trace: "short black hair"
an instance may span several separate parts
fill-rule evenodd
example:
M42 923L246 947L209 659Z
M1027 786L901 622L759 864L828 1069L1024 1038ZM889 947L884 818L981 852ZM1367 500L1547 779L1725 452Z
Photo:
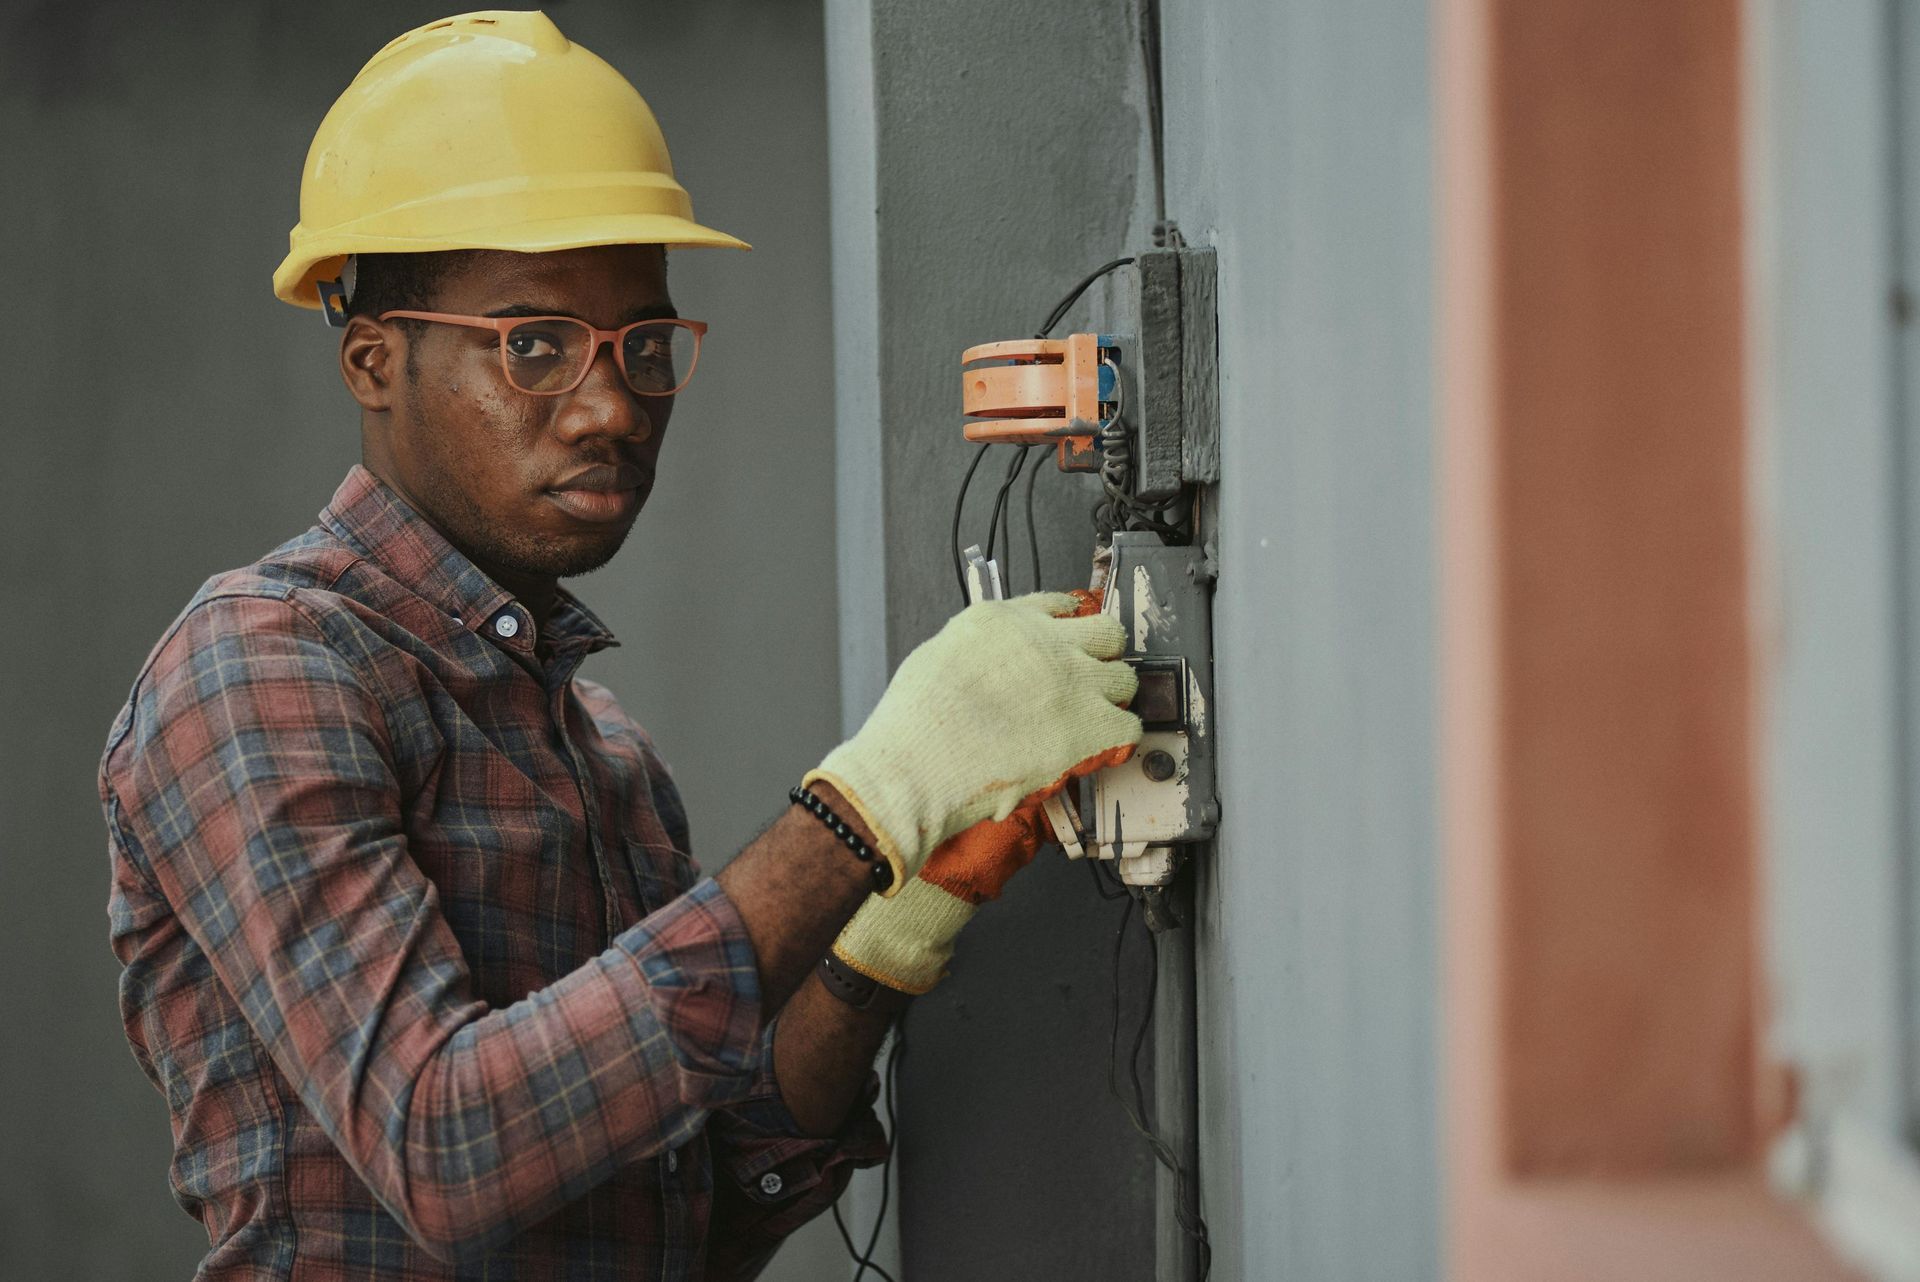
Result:
M390 310L434 310L439 287L465 256L463 250L409 253L368 253L355 256L354 282L348 304L349 315L376 318Z

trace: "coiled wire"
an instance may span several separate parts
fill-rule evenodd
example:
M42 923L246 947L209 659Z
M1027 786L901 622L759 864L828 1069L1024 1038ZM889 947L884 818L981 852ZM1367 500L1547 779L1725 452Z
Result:
M1173 544L1189 543L1191 531L1185 520L1192 510L1185 486L1180 494L1159 503L1144 502L1133 494L1132 430L1124 420L1124 385L1117 367L1109 358L1100 363L1113 373L1116 400L1112 414L1101 423L1093 436L1103 497L1095 503L1092 515L1097 534L1103 543L1118 530L1145 530L1157 533Z

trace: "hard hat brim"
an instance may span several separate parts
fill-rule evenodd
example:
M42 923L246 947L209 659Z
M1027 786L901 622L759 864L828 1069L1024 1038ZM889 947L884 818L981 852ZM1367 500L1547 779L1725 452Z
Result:
M359 232L335 238L320 236L307 240L297 226L292 238L301 248L284 259L273 275L274 294L284 302L315 310L320 308L317 283L338 278L349 255L364 253L406 253L477 249L540 253L604 245L657 244L669 248L703 247L751 250L747 242L675 215L660 213L605 214L517 223L510 226L464 230L451 239L377 236Z

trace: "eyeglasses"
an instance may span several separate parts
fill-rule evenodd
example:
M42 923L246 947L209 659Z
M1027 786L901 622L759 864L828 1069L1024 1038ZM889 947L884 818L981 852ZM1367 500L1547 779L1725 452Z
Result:
M664 397L681 391L692 376L707 323L676 318L642 320L611 330L597 328L570 316L488 317L405 310L383 312L378 319L410 319L496 331L498 335L502 366L510 385L532 395L560 395L576 389L585 379L602 344L611 344L627 384L639 396Z

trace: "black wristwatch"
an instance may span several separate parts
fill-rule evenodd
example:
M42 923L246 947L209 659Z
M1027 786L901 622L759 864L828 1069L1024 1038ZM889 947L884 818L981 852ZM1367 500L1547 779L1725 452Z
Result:
M823 986L837 998L857 1010L865 1010L889 1004L889 999L897 999L902 1002L910 995L900 990L894 989L852 968L830 951L821 960L819 970Z

